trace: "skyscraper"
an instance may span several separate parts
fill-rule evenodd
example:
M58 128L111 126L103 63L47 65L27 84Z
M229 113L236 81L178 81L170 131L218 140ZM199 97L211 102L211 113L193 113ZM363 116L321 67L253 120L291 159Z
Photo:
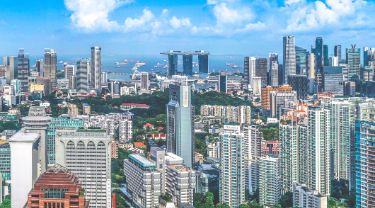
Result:
M107 134L105 130L87 130L72 128L71 129L57 130L56 133L56 163L65 167L79 178L82 186L85 191L86 199L89 200L89 208L98 207L111 207L111 141L111 137Z
M90 73L91 77L91 81L90 82L91 86L90 86L92 89L99 90L101 89L101 48L97 46L93 46L95 47L91 47L91 65L90 63L91 68Z
M278 54L274 53L270 53L269 55L268 62L268 85L270 85L274 87L276 87L279 85L278 80L279 80L278 73L279 75L279 70Z
M29 57L25 54L24 49L20 49L18 54L17 61L16 74L15 78L19 79L21 83L21 92L27 92L28 90L28 81L30 70L30 68Z
M364 64L365 68L367 66L373 66L374 68L375 64L375 48L373 48L365 47L363 52Z
M168 152L171 152L176 154L184 159L184 164L189 167L192 167L193 161L194 150L193 129L193 107L191 104L191 87L185 82L178 84L173 84L169 85L169 98L170 100L166 107L167 109L167 148Z
M16 67L18 66L17 62L17 58L16 58L12 56L5 56L4 55L2 64L5 66L6 69L5 76L8 84L11 80L15 79L16 75Z
M356 45L352 45L351 48L347 48L346 51L346 61L348 65L348 79L350 80L354 80L359 78L360 76L360 49L355 47L357 46Z
M338 59L339 64L342 60L342 58L341 45L335 45L334 48L334 56L338 58Z
M330 145L330 111L319 107L309 107L308 111L308 115L307 156L307 160L309 164L307 168L307 184L310 189L316 190L322 195L330 195L331 188L330 183L331 176L330 169L331 168L330 161L331 148Z
M267 58L258 58L256 59L255 68L255 76L261 78L261 86L263 87L267 85Z
M80 93L87 93L89 92L88 79L89 61L86 59L82 59L77 62L77 70L76 74L77 80L77 92Z
M255 77L256 62L256 58L254 57L248 57L248 56L244 58L244 77L246 84L252 85L252 78Z
M191 76L193 73L193 58L192 54L184 54L183 57L183 74L187 76Z
M178 64L178 55L176 54L168 54L168 76L171 77L173 75L177 74Z
M359 208L375 207L375 200L374 202L375 194L375 189L373 185L375 182L375 174L373 170L375 169L375 162L373 158L375 157L375 122L373 121L367 120L357 120L355 126L356 124L356 138L355 142L356 150L355 154L356 162L356 188L355 186L356 194L356 207Z
M295 47L296 53L296 74L305 75L307 75L307 50L303 48L297 46Z
M259 203L264 206L266 207L270 206L271 207L277 204L278 203L281 196L280 187L279 161L279 159L270 157L266 156L268 157L264 157L260 158L259 165Z
M245 202L245 176L246 172L245 153L245 141L241 135L237 133L229 132L225 132L220 135L221 146L220 161L220 169L219 192L219 198L220 202L225 203L231 207L238 207Z
M219 91L222 93L226 94L227 92L227 76L226 72L220 72L219 79Z
M308 90L308 86L309 82L307 76L305 75L290 75L288 78L288 83L292 88L293 90L297 92L297 98L300 99L305 99L307 98Z
M57 58L56 53L54 49L45 49L44 56L44 65L43 63L44 71L43 69L44 74L43 77L49 80L51 89L49 89L51 93L56 87L57 83L56 79L57 65Z
M322 71L324 63L324 54L323 38L321 37L317 37L315 41L315 46L314 51L316 63L316 69L317 73L322 73Z
M328 45L323 45L323 66L329 66L329 52Z
M343 78L342 67L325 66L324 69L324 92L330 92L339 95L343 95L344 87L344 82Z
M200 73L208 73L209 69L208 58L208 53L206 54L199 54L198 56L199 72Z
M140 89L146 91L150 90L149 89L149 73L147 72L141 72L141 85Z
M283 61L284 69L282 72L282 74L283 82L278 84L282 84L287 83L287 78L289 75L293 75L296 74L296 54L295 41L295 37L293 36L287 36L283 37Z

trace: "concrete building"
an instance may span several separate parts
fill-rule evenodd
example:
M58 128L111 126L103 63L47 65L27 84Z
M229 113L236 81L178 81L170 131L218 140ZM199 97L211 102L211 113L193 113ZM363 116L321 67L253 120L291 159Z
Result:
M161 194L161 185L162 181L161 174L156 168L156 164L153 162L137 154L130 154L128 158L124 160L124 174L126 178L127 188L131 198L132 202L136 204L138 207L147 208L157 207L159 204L159 197Z
M36 133L27 133L22 130L17 133L11 137L9 141L11 150L11 203L11 207L18 208L24 207L26 204L29 192L32 188L39 175L41 174L39 152L41 148L40 145L40 135Z
M259 201L260 205L267 207L268 206L272 207L278 203L280 198L281 198L280 185L279 162L278 158L266 157L261 157L259 163Z
M27 92L28 90L28 83L29 85L28 79L30 72L30 63L28 55L25 54L24 49L20 49L18 53L17 60L17 64L16 69L15 78L19 79L21 83L21 87L20 88L21 92Z
M101 70L101 47L96 46L92 46L94 47L91 47L91 62L90 67L91 65L90 72L91 77L90 86L91 89L100 90L102 85L100 84L102 83L101 76L102 71Z
M184 159L184 164L191 168L193 164L194 146L193 134L194 130L193 123L193 107L191 104L191 87L186 83L182 83L180 84L171 84L169 87L169 102L166 107L167 109L167 151L174 153L178 155Z
M51 85L49 86L52 87L48 90L51 92L56 89L57 83L56 77L57 69L57 57L56 53L54 49L45 49L44 56L43 73L43 77L50 80Z
M89 207L111 207L111 141L111 137L103 130L99 130L95 129L91 130L77 129L56 130L56 152L60 153L56 155L56 163L66 167L70 171L78 177L82 186L85 190L86 198L89 202Z
M307 156L306 160L308 161L307 170L307 185L309 189L316 190L323 196L329 196L331 191L331 162L330 158L331 152L331 148L330 139L331 135L330 130L330 111L319 107L309 107L308 112L308 125L307 146L308 144L307 152Z
M238 207L245 202L246 178L247 165L245 161L246 161L246 146L245 141L242 135L232 132L225 132L220 135L221 142L220 167L219 194L219 201L226 204L231 207Z
M356 207L359 208L371 207L375 207L375 201L373 200L375 197L375 190L373 184L375 184L375 175L374 171L375 165L375 161L371 158L375 158L375 142L374 144L375 136L375 124L374 120L356 120L356 138L355 142L356 148L356 153L355 151L356 159L355 163L356 165L356 184L355 188L356 198Z
M207 117L211 116L218 117L221 121L223 123L233 123L246 124L250 124L251 122L251 107L249 106L230 106L210 105L202 105L200 109L200 112L201 116Z
M283 83L278 83L280 84L284 84L288 82L287 78L288 78L289 75L293 75L296 74L296 54L295 41L295 37L293 36L287 36L283 37L283 61L284 67L282 75L283 79Z
M141 85L140 89L145 92L148 92L150 84L149 77L149 73L147 72L141 72Z
M293 207L300 208L327 208L328 206L328 198L329 197L320 195L317 191L311 190L310 190L304 185L302 185L294 184L293 189Z
M342 67L337 67L325 66L323 70L324 70L324 92L328 92L333 93L339 95L343 95L344 91L344 80Z
M16 68L18 64L17 63L17 58L16 58L13 56L4 56L2 60L2 63L6 70L5 75L8 84L9 84L11 80L15 79L16 73Z
M77 62L77 70L76 74L77 84L76 83L77 91L78 93L82 93L84 94L89 92L89 73L90 65L88 60L86 59L82 59L78 61Z
M296 90L297 95L297 99L303 99L301 100L307 99L308 89L309 81L306 75L290 75L288 78L288 85L290 85L295 92Z
M280 116L282 116L285 109L290 108L297 104L297 93L294 91L287 93L286 93L274 91L270 93L271 115L271 117L276 118L280 118Z
M85 200L84 191L79 183L79 179L65 168L59 165L55 165L42 174L35 183L32 188L28 195L27 207L31 208L38 207L57 207L84 208L88 208L88 201Z

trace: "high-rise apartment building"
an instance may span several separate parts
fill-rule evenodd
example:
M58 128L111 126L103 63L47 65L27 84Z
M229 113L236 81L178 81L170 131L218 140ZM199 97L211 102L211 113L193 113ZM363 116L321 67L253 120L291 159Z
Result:
M71 128L73 129L56 130L56 163L65 167L79 178L82 186L85 191L86 198L89 202L89 207L111 207L111 136L108 135L105 130L92 129L92 130L77 129Z
M55 165L42 174L34 184L31 190L28 195L27 208L46 207L55 207L84 208L88 208L88 202L85 198L84 194L85 190L84 190L79 183L79 178L67 170L66 168L59 165Z
M331 152L330 137L331 139L330 126L330 111L319 107L309 107L308 112L308 116L307 155L307 159L306 159L309 163L307 166L307 186L311 189L316 190L322 195L330 195L331 187L330 188L331 176L331 163L330 158Z
M351 80L359 79L360 75L360 48L356 48L356 45L352 45L351 48L347 48L346 51L346 64L348 64L348 79Z
M281 198L281 194L279 167L279 159L270 157L266 156L268 157L264 157L260 158L259 165L259 201L260 205L267 207L268 206L272 207L278 203L280 198Z
M43 74L44 72L43 77L49 80L51 89L49 89L51 93L54 89L56 89L57 82L56 78L57 68L57 58L56 53L54 49L45 49L44 55Z
M287 36L283 37L283 62L284 70L282 71L283 83L279 83L279 84L283 84L287 83L287 79L289 75L293 75L296 74L296 54L295 41L295 37L293 36Z
M96 46L92 46L94 47L91 47L91 53L90 76L91 74L90 88L97 90L100 90L101 88L101 75L102 71L101 70L101 47Z
M297 95L296 91L288 92L284 92L272 91L270 94L270 103L271 117L276 118L278 118L284 114L285 109L291 108L297 104Z
M356 178L355 183L356 203L356 207L359 208L375 207L375 200L374 202L375 194L375 189L373 185L375 182L375 172L373 171L375 168L375 162L373 158L375 157L375 124L374 120L357 120L355 126L356 124L356 138L355 142L356 150L355 154L356 156Z
M327 208L328 206L328 198L329 197L320 195L317 191L313 190L309 190L305 185L302 185L294 184L293 189L293 207L304 208Z
M219 192L219 198L220 202L225 203L231 207L238 207L245 202L245 183L247 167L246 160L245 141L241 135L237 133L231 132L224 132L220 137L221 141L220 146L221 151L220 158L220 169Z
M127 119L121 119L119 122L118 126L119 137L119 141L122 143L126 143L131 141L132 137L132 132L133 134L132 127L132 120L129 118L125 118Z
M185 82L178 84L171 84L169 87L169 98L170 100L166 107L167 109L167 148L168 152L171 152L176 154L184 159L184 164L191 168L193 163L194 148L193 131L193 107L191 104L191 87Z

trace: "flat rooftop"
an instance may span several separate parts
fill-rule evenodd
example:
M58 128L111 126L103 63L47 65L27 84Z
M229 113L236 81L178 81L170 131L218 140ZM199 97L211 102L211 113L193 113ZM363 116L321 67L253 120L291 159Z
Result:
M35 133L26 133L22 131L20 131L18 132L9 139L9 142L33 142L40 138L39 134Z
M156 166L157 165L153 162L138 154L130 154L129 157L130 160L138 165L142 168L144 169L155 168Z

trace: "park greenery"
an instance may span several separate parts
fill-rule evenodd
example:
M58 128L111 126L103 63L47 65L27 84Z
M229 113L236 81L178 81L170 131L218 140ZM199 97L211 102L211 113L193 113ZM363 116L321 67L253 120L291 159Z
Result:
M4 131L5 130L18 130L20 129L20 125L18 121L0 121L0 132Z
M11 200L9 195L5 197L3 201L0 205L0 208L11 208Z
M112 182L114 187L118 187L119 185L120 184L125 182L125 179L123 169L123 163L124 159L127 159L130 152L127 151L120 148L118 150L118 157L117 159L113 158L111 162L111 166L112 172L111 176L112 178Z

